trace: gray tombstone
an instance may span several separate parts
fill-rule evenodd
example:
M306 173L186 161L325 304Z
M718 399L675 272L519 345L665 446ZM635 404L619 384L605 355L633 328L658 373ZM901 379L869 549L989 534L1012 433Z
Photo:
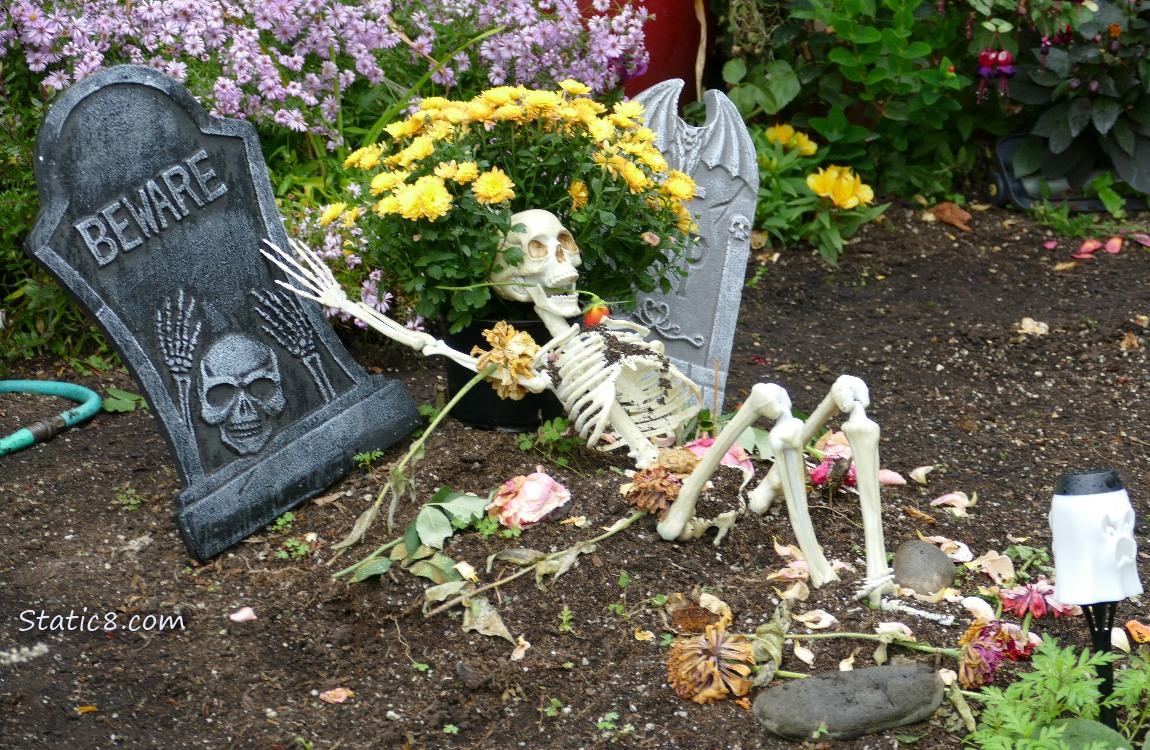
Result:
M672 168L692 176L700 190L690 205L698 224L699 243L685 260L686 276L675 281L670 293L639 294L633 319L652 330L655 338L662 341L672 362L703 389L704 405L710 409L716 398L721 410L747 263L758 188L757 154L746 127L735 105L722 93L711 89L705 95L707 118L703 127L690 126L678 116L678 103L683 81L677 78L659 83L634 97L645 106L647 126L657 133L657 143Z
M34 157L42 207L26 249L69 291L106 332L141 387L166 436L184 486L177 499L177 523L189 551L201 560L213 556L328 486L353 468L355 452L387 448L419 425L418 413L401 383L369 375L350 358L315 304L305 303L273 282L284 277L258 251L264 239L287 248L286 234L254 128L247 122L210 117L179 82L146 67L120 65L83 80L66 91L44 117Z

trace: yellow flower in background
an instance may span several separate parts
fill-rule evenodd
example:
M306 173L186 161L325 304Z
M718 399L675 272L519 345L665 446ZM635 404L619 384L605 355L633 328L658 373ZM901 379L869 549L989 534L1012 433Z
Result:
M523 100L526 110L530 113L547 113L557 108L562 101L559 95L552 91L544 90L535 90L527 92Z
M671 207L677 218L677 227L679 231L686 234L695 232L699 229L692 213L683 203L676 201L671 201Z
M443 179L431 174L420 178L410 185L404 185L395 191L399 214L409 220L427 219L433 221L445 215L452 207L452 196L446 189Z
M423 111L436 110L440 110L452 105L450 100L441 96L430 96L421 100L418 105L419 109Z
M322 213L319 222L320 226L325 227L329 225L345 211L348 206L344 201L327 206Z
M586 122L586 126L588 131L595 140L600 141L609 141L615 137L615 126L610 122L596 117Z
M399 202L395 195L388 195L383 198L373 206L373 212L380 216L399 214Z
M514 183L498 166L493 168L479 175L472 186L472 191L478 202L485 204L496 204L509 200L514 197Z
M377 165L383 149L378 145L370 145L358 149L352 152L345 160L344 165L344 169L358 168L363 169L370 169Z
M369 192L373 195L379 195L393 189L397 186L403 184L411 173L403 169L402 171L393 171L381 172L375 175L372 179L369 186Z
M482 98L478 97L468 102L466 106L468 114L471 120L477 122L485 122L492 119L494 112L494 107L490 102Z
M362 214L362 207L357 206L347 211L343 214L342 221L342 226L345 228L351 228Z
M813 156L817 151L817 145L804 133L797 131L788 143L789 147L793 149L798 150L801 155L806 156Z
M525 111L522 106L515 104L504 104L496 108L493 114L493 118L497 121L520 121L524 119Z
M850 168L831 165L809 175L806 181L809 188L820 197L829 198L836 207L847 209L873 202L873 190L862 182L860 177L852 172Z
M503 106L514 101L519 97L523 90L518 87L506 86L501 86L483 91L481 97L495 107Z
M458 166L455 160L448 162L441 162L435 167L434 172L435 175L445 180L454 178L458 171Z
M563 90L569 94L574 96L590 94L592 90L589 86L573 79L567 79L558 84Z
M587 186L581 181L573 181L567 192L572 197L572 210L576 211L581 209L587 205L589 197Z
M629 119L642 119L644 108L640 102L633 100L617 102L613 107L613 112Z
M768 141L786 146L791 142L795 135L795 130L790 124L781 124L766 128L765 134Z
M478 177L478 167L475 162L471 161L460 164L453 178L456 183L465 184L474 180Z
M662 184L661 189L663 193L678 201L690 201L695 197L697 188L695 181L689 175L677 170L671 170Z

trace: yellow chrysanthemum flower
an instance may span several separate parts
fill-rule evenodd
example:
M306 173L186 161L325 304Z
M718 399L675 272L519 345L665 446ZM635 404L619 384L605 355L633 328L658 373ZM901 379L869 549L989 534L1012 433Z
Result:
M676 201L671 201L671 207L677 218L677 227L679 231L688 234L698 231L698 227L694 217L690 210L683 203Z
M447 107L453 103L446 98L441 96L431 96L423 99L419 102L419 109L423 111L439 110Z
M619 173L628 185L632 194L638 194L653 186L654 182L644 171L633 162L628 159L620 157L617 166Z
M788 143L789 147L797 151L804 156L813 156L817 151L817 145L804 133L797 131Z
M573 181L567 192L572 197L572 211L578 211L587 205L589 197L588 190L586 184L581 181Z
M558 107L562 101L559 95L553 91L545 90L535 90L528 92L524 98L524 105L529 112L545 114L552 111Z
M644 108L642 104L635 100L617 102L613 107L613 112L629 119L641 119L644 112Z
M476 179L478 175L478 167L476 162L471 161L460 164L453 178L458 184L465 184Z
M795 130L790 124L781 124L766 128L765 135L769 142L776 143L785 146L791 142L795 135Z
M342 226L345 228L350 228L354 226L355 222L359 219L362 214L362 207L357 206L343 213L342 222Z
M390 215L399 213L399 204L395 195L388 195L383 198L373 206L373 212L380 216Z
M402 171L389 171L381 172L375 175L370 182L369 191L372 195L379 195L394 188L398 185L403 184L410 175L409 171L404 170Z
M589 86L573 79L568 79L558 83L559 87L569 94L574 96L590 94L592 90Z
M514 183L499 167L494 167L477 177L472 185L472 191L478 202L489 205L501 203L514 197Z
M326 207L322 213L319 222L320 226L326 227L334 221L347 209L347 202L339 202Z
M441 162L435 167L434 172L435 175L445 180L453 179L458 171L458 165L455 160L448 162Z
M690 201L696 196L697 186L695 182L689 175L677 170L671 170L662 184L661 189L663 193L680 202Z
M452 196L447 190L442 179L433 175L429 175L418 178L415 183L398 188L395 192L399 214L409 220L427 219L433 222L447 213L452 205Z
M343 169L350 169L359 168L359 163L361 158L370 147L365 146L357 149L350 154L345 160L343 164Z
M432 154L435 149L435 142L428 135L420 135L413 139L410 144L398 153L386 159L385 163L390 166L410 167L413 163L421 160Z
M860 204L865 206L873 203L874 199L874 193L872 188L864 183L862 183L860 179L855 188L855 197L858 198Z
M517 104L506 104L497 106L493 114L493 119L497 121L520 121L524 118L525 112L524 108Z
M466 106L468 115L471 121L476 122L485 122L492 119L494 112L494 108L490 102L478 97L469 102Z
M586 122L587 130L596 141L609 141L614 137L616 130L614 125L607 120L601 119L596 117Z

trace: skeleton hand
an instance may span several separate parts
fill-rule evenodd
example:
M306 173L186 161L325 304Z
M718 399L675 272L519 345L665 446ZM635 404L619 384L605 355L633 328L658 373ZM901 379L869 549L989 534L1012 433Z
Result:
M309 248L296 240L289 240L296 254L295 258L289 253L265 239L264 242L272 252L262 249L261 253L291 278L295 280L303 289L294 287L281 281L276 282L298 295L316 301L323 305L350 313L349 308L352 304L344 291L335 279L331 271L321 257Z
M180 289L174 309L171 298L166 298L163 307L156 310L156 329L165 363L174 375L185 375L190 372L202 325L201 320L192 325L196 303L195 299L190 297L186 307L184 290Z

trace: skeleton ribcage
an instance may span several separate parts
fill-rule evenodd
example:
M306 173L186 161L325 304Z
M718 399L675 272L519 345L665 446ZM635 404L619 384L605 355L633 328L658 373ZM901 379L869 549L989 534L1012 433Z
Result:
M678 434L682 428L699 411L701 400L697 386L670 363L668 359L642 338L631 331L613 331L597 327L584 330L558 348L551 370L557 377L556 392L578 433L592 446L610 425L610 406L617 402L646 439ZM624 443L614 443L609 448L619 447Z

